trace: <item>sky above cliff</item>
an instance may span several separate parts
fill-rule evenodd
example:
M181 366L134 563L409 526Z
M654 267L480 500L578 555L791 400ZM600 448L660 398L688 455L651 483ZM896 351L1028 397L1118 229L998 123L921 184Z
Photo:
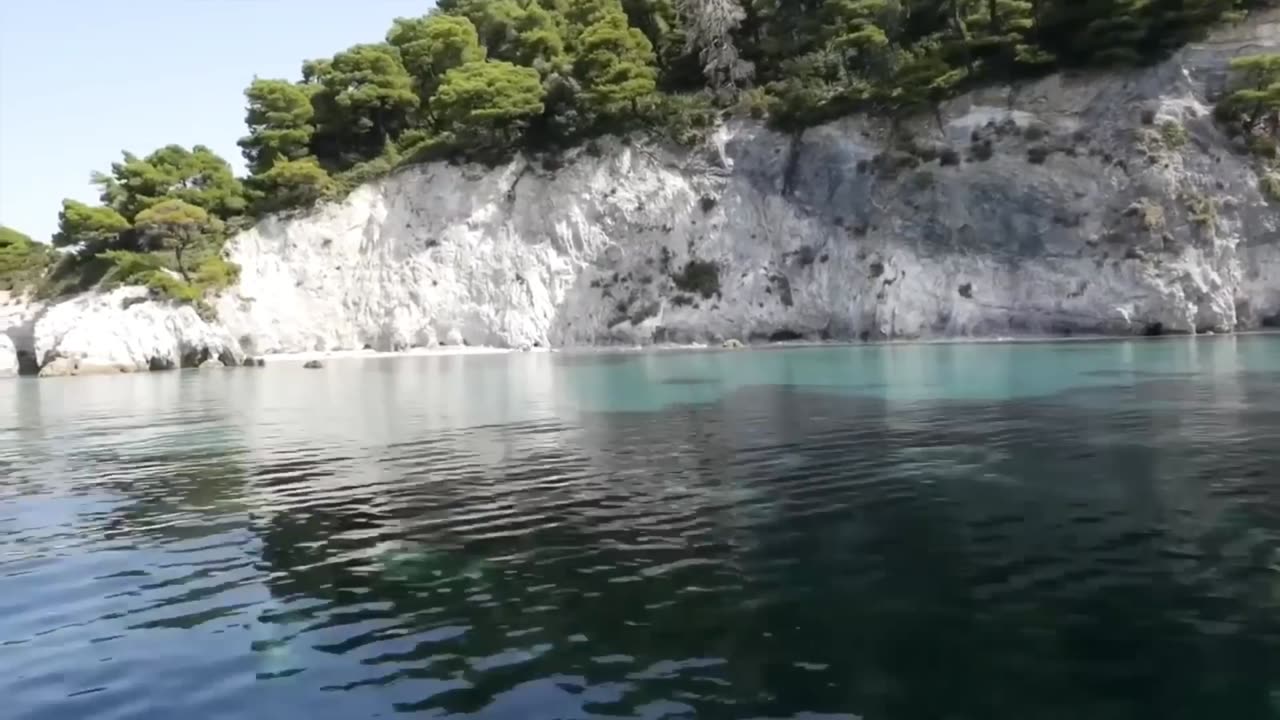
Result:
M55 230L62 198L96 201L96 191L87 183L91 170L107 170L125 148L142 155L169 143L207 145L244 172L236 140L245 133L243 90L255 76L297 79L303 59L327 56L354 43L380 41L395 17L422 15L434 4L428 0L131 0L116 2L85 0L0 0L0 222L46 242Z

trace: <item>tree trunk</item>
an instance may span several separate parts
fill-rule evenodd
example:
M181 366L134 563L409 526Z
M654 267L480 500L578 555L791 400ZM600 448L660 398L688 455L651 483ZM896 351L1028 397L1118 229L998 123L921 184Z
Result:
M185 282L190 283L191 279L186 268L183 258L184 249L189 241L188 239L178 238L175 244L174 250L175 254L175 260L179 274Z

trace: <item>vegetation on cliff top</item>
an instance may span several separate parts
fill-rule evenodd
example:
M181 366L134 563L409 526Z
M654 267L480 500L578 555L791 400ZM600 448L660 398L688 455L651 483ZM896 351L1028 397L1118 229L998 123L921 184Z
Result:
M1234 82L1230 92L1222 98L1215 109L1215 116L1232 139L1237 152L1252 154L1255 159L1259 192L1270 202L1280 204L1280 54L1262 54L1237 58L1231 62Z
M224 239L248 217L312 204L409 163L435 158L498 159L516 150L554 151L599 134L650 131L680 142L694 140L724 112L746 112L788 130L802 128L852 111L899 112L917 110L978 83L1018 79L1070 66L1133 64L1155 59L1201 34L1214 22L1232 19L1275 0L444 0L422 17L396 19L383 41L361 44L302 64L299 80L256 78L245 91L247 134L239 142L250 174L241 181L209 148L165 146L144 157L125 152L122 161L92 178L101 191L100 207L65 200L54 245L70 250L51 271L43 292L52 294L98 282L142 282L173 298L192 299L235 279L220 254Z
M6 226L0 226L0 291L15 291L31 286L44 274L50 261L50 253L47 246L36 242L26 235Z

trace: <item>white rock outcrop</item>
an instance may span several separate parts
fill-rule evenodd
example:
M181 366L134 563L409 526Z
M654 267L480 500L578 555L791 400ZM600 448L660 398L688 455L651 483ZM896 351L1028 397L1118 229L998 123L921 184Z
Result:
M15 377L19 371L19 363L16 349L11 339L6 334L0 333L0 378Z
M192 307L152 301L144 288L127 287L100 294L86 294L48 307L35 323L33 353L41 368L41 376L121 372L198 366L211 358L227 364L238 364L244 356L237 343L220 327L204 321Z

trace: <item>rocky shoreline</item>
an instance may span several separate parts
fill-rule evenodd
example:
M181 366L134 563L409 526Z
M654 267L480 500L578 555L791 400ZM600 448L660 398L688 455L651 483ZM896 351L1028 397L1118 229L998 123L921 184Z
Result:
M223 332L196 316L195 320L178 306L148 299L144 288L122 288L108 294L92 296L98 314L75 305L84 324L75 323L58 336L53 329L65 329L56 312L53 327L38 327L44 308L29 313L31 306L0 293L0 311L23 307L35 322L26 326L10 326L39 341L33 349L19 350L8 334L0 333L0 378L37 374L42 377L113 374L141 371L279 366L318 368L335 361L508 354L515 352L567 352L606 353L716 351L746 349L814 348L857 345L979 343L1004 344L1016 343L1103 342L1135 338L1131 335L1033 335L1015 336L900 338L871 341L827 340L793 340L744 343L735 337L714 343L574 346L565 348L509 348L459 345L409 348L400 350L342 349L274 353L255 357L244 353ZM101 304L106 301L121 302L122 313L139 305L155 305L141 310L141 318L102 318ZM133 328L142 317L152 325L146 332L120 334L118 328ZM1276 330L1267 328L1223 334L1219 336L1267 334ZM40 366L35 347L54 357ZM94 327L100 332L85 338L79 336ZM1164 337L1195 336L1187 333L1168 333ZM77 353L74 347L83 347L88 350ZM1216 335L1212 330L1200 335Z

